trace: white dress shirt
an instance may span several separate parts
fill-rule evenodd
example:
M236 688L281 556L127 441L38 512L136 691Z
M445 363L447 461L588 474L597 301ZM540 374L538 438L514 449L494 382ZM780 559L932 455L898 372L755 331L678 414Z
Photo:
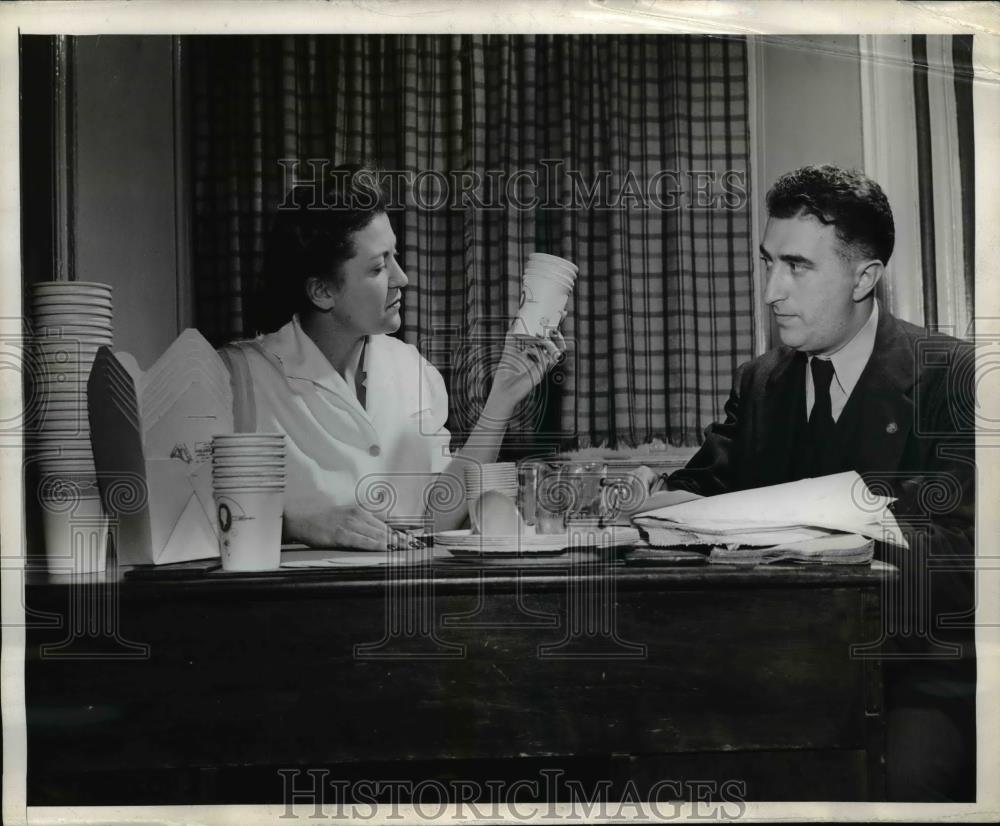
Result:
M425 491L450 461L447 393L441 374L412 346L386 335L370 336L365 351L366 407L359 402L354 383L341 376L303 330L297 316L280 330L241 345L247 354L253 382L257 431L287 434L285 512L296 515L357 502L390 521L419 522L425 508Z
M823 357L809 356L809 363L806 369L806 412L807 420L811 413L815 397L811 366L812 358L827 358L833 363L834 375L830 388L831 410L833 421L838 420L873 351L878 320L879 308L876 298L869 318L851 340L834 353Z

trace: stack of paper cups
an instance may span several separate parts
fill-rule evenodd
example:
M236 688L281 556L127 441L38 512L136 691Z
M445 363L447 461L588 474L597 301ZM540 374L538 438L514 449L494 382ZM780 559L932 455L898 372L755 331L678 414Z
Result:
M273 570L279 568L285 483L285 436L279 433L217 435L213 439L213 490L217 511L220 551L223 569L230 571L252 571Z
M523 334L544 337L557 328L574 286L579 268L568 260L547 254L535 252L530 254L527 266L523 275L520 305L513 329Z
M104 571L107 522L100 510L87 407L87 382L98 348L113 345L112 313L112 288L104 283L78 282L44 282L32 285L31 306L33 333L29 341L31 352L31 395L26 424L29 451L43 475L40 500L49 569L52 573Z
M43 535L45 544L47 569L52 574L89 574L104 572L106 565L106 550L108 534L108 519L103 511L100 497L96 487L87 489L63 482L42 487L44 491L41 501L43 510Z
M511 463L472 464L465 468L466 496L469 501L475 500L485 492L494 490L516 498L518 485L516 463Z

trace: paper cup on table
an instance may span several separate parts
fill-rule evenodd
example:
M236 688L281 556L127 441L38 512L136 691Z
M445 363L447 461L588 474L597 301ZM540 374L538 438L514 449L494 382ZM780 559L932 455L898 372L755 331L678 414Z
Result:
M491 463L479 465L468 465L464 471L467 500L474 500L491 489L515 497L517 489L517 472L515 463Z
M498 490L488 490L470 503L470 517L473 533L485 536L515 536L524 532L524 523L521 518L514 498Z
M218 434L213 437L213 445L224 446L236 444L272 444L277 443L284 444L285 436L283 433L266 433L256 432L254 433L244 433Z
M216 462L229 461L230 459L257 458L268 460L284 459L285 451L284 447L268 448L258 447L253 449L242 447L214 447L212 451L212 459Z
M215 493L222 567L228 571L257 571L276 570L280 565L282 518L284 497L283 488L273 489L216 489Z
M41 502L43 513L43 533L48 571L52 574L78 574L99 573L105 571L108 530L108 520L102 510L100 497L96 495L78 497L72 502L42 498Z
M229 571L256 571L273 570L279 568L285 480L285 459L284 434L223 434L213 437L212 481L217 511L220 551L223 569Z
M285 467L284 450L269 452L258 451L253 453L235 453L227 455L217 454L213 456L213 467L244 467L261 465L271 467Z
M217 479L222 479L230 477L245 478L260 478L285 479L285 472L282 466L249 465L242 467L217 467L213 468L213 477Z

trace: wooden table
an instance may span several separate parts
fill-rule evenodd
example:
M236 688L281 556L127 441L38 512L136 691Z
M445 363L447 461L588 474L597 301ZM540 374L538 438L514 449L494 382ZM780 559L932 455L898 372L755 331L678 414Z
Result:
M879 660L851 654L851 648L878 640L880 589L896 571L888 566L731 568L724 566L637 568L594 556L521 568L440 561L408 568L320 569L249 575L180 571L142 580L116 573L71 584L42 574L27 579L28 804L282 803L289 785L308 785L307 769L329 779L386 778L437 779L444 783L538 781L535 795L564 798L567 786L544 786L546 780L610 783L613 796L631 781L641 794L658 781L711 783L709 796L766 800L877 800L884 796L884 728Z

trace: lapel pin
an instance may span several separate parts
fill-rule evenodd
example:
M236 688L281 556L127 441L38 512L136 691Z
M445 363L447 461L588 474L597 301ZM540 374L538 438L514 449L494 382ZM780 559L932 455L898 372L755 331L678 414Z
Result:
M898 425L894 422L889 422L886 427L886 432L889 434L895 434L898 430Z

